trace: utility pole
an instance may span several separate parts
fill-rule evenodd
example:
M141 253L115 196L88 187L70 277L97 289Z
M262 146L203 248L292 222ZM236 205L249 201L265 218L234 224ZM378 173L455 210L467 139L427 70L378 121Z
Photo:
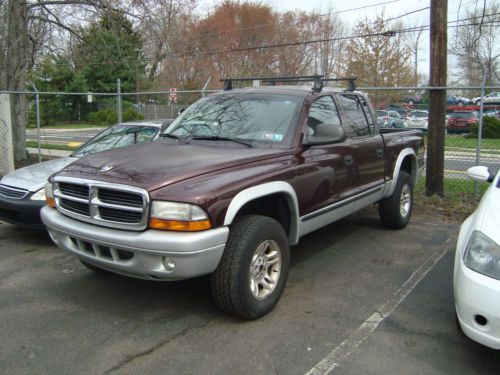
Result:
M447 16L448 0L431 0L430 15L430 87L440 87L440 88L430 90L429 101L429 117L426 174L426 187L425 191L428 196L436 194L440 196L444 194L443 184L444 180L444 150L445 130L446 108L446 90L441 88L446 87L447 81Z

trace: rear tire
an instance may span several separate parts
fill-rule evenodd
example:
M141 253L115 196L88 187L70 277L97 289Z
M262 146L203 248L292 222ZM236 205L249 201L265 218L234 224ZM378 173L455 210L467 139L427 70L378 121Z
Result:
M402 229L408 224L413 210L413 186L411 176L405 171L400 171L395 189L392 195L384 199L379 202L379 215L382 225L388 228L395 229Z
M288 240L282 226L272 218L255 215L246 215L237 219L231 226L228 240L221 260L211 279L213 299L218 307L228 313L246 319L256 319L270 312L275 306L280 298L285 286L288 274L290 258Z

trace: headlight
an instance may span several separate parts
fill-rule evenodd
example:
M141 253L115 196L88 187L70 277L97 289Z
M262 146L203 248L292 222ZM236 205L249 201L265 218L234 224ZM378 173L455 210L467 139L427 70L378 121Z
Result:
M45 187L45 197L47 205L48 205L55 208L56 207L55 200L53 194L53 187L51 182L47 182L46 186Z
M473 231L468 241L464 255L464 262L466 266L479 273L500 280L500 249L499 245L482 233L478 231Z
M151 208L151 218L149 224L150 228L167 230L182 231L199 231L209 229L211 228L211 223L209 218L203 209L195 205L183 203L160 201L153 201Z
M47 199L46 198L45 188L43 188L39 190L30 197L31 200L38 200L42 201Z

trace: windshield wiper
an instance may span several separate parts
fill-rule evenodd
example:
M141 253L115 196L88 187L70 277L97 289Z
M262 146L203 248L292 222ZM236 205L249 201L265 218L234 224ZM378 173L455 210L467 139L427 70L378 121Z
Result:
M169 138L183 141L185 143L189 143L186 137L177 136L177 135L170 133L163 133L159 134L159 137L165 138Z
M239 139L221 136L194 136L190 139L199 140L204 140L223 141L229 141L238 143L246 146L250 148L253 148L252 144L248 142Z

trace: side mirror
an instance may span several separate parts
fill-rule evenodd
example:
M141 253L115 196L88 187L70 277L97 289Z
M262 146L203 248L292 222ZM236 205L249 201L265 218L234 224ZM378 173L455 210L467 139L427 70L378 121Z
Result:
M341 126L337 124L327 123L320 123L316 125L313 133L311 134L308 132L304 141L304 144L309 145L315 145L341 142L345 140L345 134L344 130Z
M467 173L468 177L478 182L492 182L494 177L486 166L475 166L469 168L466 173Z

